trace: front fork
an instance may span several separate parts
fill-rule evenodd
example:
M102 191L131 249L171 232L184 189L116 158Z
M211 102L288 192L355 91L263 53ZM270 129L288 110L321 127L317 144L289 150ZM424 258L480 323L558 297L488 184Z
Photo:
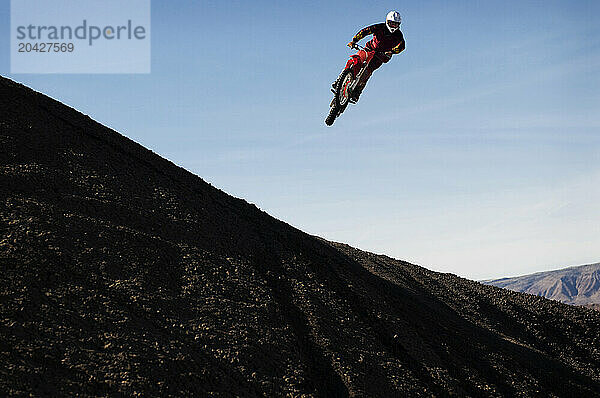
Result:
M361 81L367 68L370 63L371 59L369 59L366 63L362 63L358 72L354 78L352 82L348 88L348 95L351 96L353 91L358 85ZM349 67L353 68L353 75L354 73L354 69L360 60L356 63L352 62L349 60L346 65L346 69ZM336 93L334 91L334 97L330 103L330 107L334 105ZM353 54L352 58L356 57Z
M369 58L369 60L361 65L359 71L356 75L354 80L349 88L349 95L351 96L356 88L361 87L365 85L364 78L365 74L367 70L371 60Z

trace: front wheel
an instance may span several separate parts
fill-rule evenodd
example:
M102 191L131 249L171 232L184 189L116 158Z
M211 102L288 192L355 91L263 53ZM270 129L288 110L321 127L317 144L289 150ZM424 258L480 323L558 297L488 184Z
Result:
M344 70L338 78L335 90L335 97L336 105L342 113L348 103L350 96L349 89L354 78L352 67Z
M338 112L337 107L333 106L331 106L330 111L326 119L325 118L325 123L327 126L331 126L334 122L338 114Z
M330 105L330 111L325 121L326 125L331 126L339 115L343 113L349 102L349 95L350 97L349 89L354 79L354 77L351 67L343 71L339 76L334 85L334 97Z

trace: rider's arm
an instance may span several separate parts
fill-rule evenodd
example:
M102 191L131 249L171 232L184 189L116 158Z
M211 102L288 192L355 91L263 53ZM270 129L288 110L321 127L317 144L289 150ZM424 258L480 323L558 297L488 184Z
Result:
M405 50L405 42L403 39L402 42L398 44L398 45L393 48L392 48L391 52L394 54L398 54Z
M374 28L375 28L377 24L369 26L368 26L362 29L354 36L352 40L353 42L357 42L361 40L363 38L374 33Z

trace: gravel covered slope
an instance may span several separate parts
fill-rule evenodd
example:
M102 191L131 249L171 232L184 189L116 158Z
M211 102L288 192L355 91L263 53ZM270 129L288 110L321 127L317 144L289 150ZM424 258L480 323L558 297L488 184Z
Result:
M252 205L221 192L195 176L68 107L0 77L0 395L103 395L330 396L600 396L600 312L572 307L533 296L506 291L312 237L273 218Z

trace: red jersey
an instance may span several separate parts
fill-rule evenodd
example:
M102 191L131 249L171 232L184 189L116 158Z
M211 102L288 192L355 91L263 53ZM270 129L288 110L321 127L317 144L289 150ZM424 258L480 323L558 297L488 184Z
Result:
M392 53L397 54L404 50L405 46L404 38L402 33L399 28L393 33L390 32L385 23L379 23L363 28L354 36L353 41L357 42L361 39L371 34L374 36L365 46L368 50L375 50L383 52L391 51Z

